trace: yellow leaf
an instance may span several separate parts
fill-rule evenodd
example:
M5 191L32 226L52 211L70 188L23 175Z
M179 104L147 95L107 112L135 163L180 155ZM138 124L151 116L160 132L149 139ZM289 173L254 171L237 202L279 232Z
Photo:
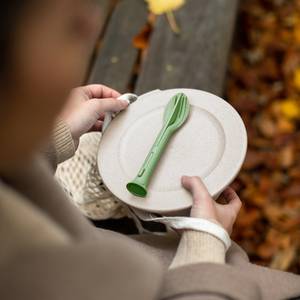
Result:
M281 111L282 114L288 119L300 119L300 103L297 101L293 99L289 99L289 98L280 103Z
M300 27L299 25L295 27L294 30L294 38L296 43L299 44L300 44Z
M153 13L158 15L161 14L169 12L177 9L184 5L185 1L186 0L145 0L147 1L149 6L149 10Z
M295 71L294 75L294 79L293 82L295 87L299 90L300 90L300 68L299 68Z

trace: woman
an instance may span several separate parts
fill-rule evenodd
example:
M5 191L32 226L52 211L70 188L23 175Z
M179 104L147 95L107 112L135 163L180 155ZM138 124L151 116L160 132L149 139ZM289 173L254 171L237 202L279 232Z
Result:
M143 235L128 237L116 233L95 228L73 207L52 176L53 170L57 164L73 155L80 136L91 130L101 130L104 112L125 110L128 104L116 99L120 93L104 86L92 85L73 89L84 80L97 33L97 25L101 10L95 0L23 0L1 1L0 65L1 77L0 136L1 140L0 155L0 239L1 243L0 260L0 299L64 299L146 299L277 299L300 294L300 278L294 275L270 270L249 264L245 253L234 244L226 254L224 243L212 234L202 231L185 230L179 239L174 235L162 237ZM227 189L223 195L229 204L221 205L214 202L199 179L185 176L181 179L183 185L193 196L192 217L206 219L230 233L241 204L240 200L233 190Z

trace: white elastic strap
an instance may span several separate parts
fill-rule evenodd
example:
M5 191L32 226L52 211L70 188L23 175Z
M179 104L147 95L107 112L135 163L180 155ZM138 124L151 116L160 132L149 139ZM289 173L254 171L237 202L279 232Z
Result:
M148 229L144 228L142 223L141 221L142 219L128 206L124 206L128 215L128 216L132 218L136 226L139 233L140 234L144 234L144 233L156 235L163 236L167 234L167 232L159 232L149 231Z
M153 215L133 208L131 208L138 217L144 221L152 221L162 223L174 229L180 230L187 229L204 232L208 233L214 236L223 242L226 252L231 245L231 240L229 235L225 229L219 225L211 221L204 219L200 218L184 217L153 217Z
M138 216L133 210L128 207L129 206L124 205L124 209L125 209L128 216L133 219L134 222L136 226L139 233L139 234L150 233L152 233L151 232L144 228L140 218Z

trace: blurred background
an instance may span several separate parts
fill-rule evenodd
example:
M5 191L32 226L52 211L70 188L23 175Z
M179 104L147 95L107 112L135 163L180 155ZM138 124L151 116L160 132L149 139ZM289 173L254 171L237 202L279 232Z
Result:
M109 85L122 93L128 91L141 94L152 89L182 87L203 89L221 96L233 105L241 115L247 127L249 142L247 157L239 176L232 185L240 196L244 204L235 227L233 237L247 252L253 262L279 269L300 273L300 133L299 129L300 113L300 0L226 0L222 1L210 0L99 0L102 6L101 33L95 52L88 81ZM119 210L117 214L106 214L104 217L88 211L88 205L83 209L87 216L95 220L95 225L129 233L134 230L132 224L126 221L125 214ZM95 207L100 208L102 204L98 203ZM117 206L114 201L114 213Z
M300 255L299 251L300 233L300 134L299 130L300 108L300 0L286 1L273 0L268 1L256 0L243 0L240 4L236 29L236 36L231 52L225 94L226 99L239 111L247 127L249 143L247 157L240 175L233 185L241 197L244 204L236 225L234 237L249 253L253 261L279 269L300 272Z

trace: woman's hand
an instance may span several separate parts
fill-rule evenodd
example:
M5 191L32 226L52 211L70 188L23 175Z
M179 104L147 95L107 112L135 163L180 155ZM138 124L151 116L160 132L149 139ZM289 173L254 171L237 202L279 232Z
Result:
M230 235L237 216L242 204L240 199L233 189L227 187L221 196L228 204L219 204L211 197L206 188L199 177L194 177L182 176L182 183L183 187L192 193L193 199L193 204L191 210L190 216L196 218L203 218L214 222L222 226Z
M103 85L94 84L76 88L71 93L68 102L60 117L63 119L70 128L75 143L78 143L80 136L88 132L101 130L105 114L108 111L117 112L125 109L128 105L127 101L116 99L121 95L116 91Z

